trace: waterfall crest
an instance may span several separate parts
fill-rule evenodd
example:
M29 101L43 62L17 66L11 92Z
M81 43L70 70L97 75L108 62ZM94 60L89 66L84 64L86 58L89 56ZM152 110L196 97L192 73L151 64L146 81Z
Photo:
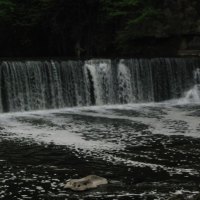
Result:
M145 102L160 101L174 98L178 98L182 96L184 92L192 88L186 95L188 99L192 96L195 101L199 101L200 68L200 59L194 58L156 58L152 59L124 59L118 60L100 59L84 61L55 61L51 60L47 61L5 61L0 63L0 112L20 111L29 110L57 108L73 106L98 105L122 103Z

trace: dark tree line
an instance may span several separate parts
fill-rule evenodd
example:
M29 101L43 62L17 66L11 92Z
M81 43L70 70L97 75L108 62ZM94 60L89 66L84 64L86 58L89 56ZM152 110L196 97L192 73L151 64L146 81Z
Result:
M171 40L175 48L178 48L180 38L185 35L198 35L200 32L200 16L199 12L200 4L198 0L103 0L0 0L0 57L8 56L12 57L17 56L48 56L80 58L97 57L126 56L148 54L148 52L157 51L153 47L157 46L158 53L164 47L170 44L168 40L175 37L176 43Z

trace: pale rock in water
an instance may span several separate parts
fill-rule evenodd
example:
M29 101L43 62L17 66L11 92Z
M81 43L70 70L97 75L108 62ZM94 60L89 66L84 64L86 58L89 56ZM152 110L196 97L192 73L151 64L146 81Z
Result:
M94 175L90 175L83 178L79 179L69 179L65 185L64 188L69 189L76 191L83 191L94 188L97 188L98 186L108 184L108 183L107 179L99 176Z

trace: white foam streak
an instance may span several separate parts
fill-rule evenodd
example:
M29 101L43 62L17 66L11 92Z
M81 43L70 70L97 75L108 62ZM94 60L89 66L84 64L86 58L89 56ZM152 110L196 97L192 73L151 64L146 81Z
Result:
M147 125L146 131L150 131L151 134L168 135L179 135L191 137L200 138L200 134L198 130L200 129L199 117L190 115L190 111L186 111L173 106L169 103L164 103L134 104L120 105L98 106L77 108L67 108L58 110L26 112L22 113L16 113L0 114L0 127L3 127L2 133L3 133L1 137L7 139L20 139L41 143L48 144L52 143L56 145L64 145L70 148L79 155L81 154L85 157L92 156L102 159L109 162L119 163L123 163L128 166L149 167L153 170L157 170L157 168L161 168L172 174L177 174L184 173L195 174L199 173L192 169L174 168L165 167L164 165L159 165L151 163L145 163L123 158L115 154L115 153L123 151L126 147L126 141L130 139L130 136L126 136L126 129L118 128L117 132L121 133L120 138L116 139L112 128L99 124L91 124L88 130L83 120L77 124L73 117L74 116L82 116L80 119L87 117L122 120L128 121L132 123L140 123ZM99 137L92 139L98 132L99 131L105 134L109 134L115 139L106 139ZM39 125L32 123L36 119L46 120L54 125L50 126L43 124ZM131 131L131 136L137 137L142 136L143 132L131 130ZM118 111L134 111L140 115L127 115L122 112L115 112ZM84 134L90 134L90 130L94 130L94 134L91 134L91 138L84 137ZM152 115L152 109L155 110L164 111L163 112ZM138 140L131 145L140 145ZM187 126L178 123L183 121ZM30 119L30 123L25 120Z

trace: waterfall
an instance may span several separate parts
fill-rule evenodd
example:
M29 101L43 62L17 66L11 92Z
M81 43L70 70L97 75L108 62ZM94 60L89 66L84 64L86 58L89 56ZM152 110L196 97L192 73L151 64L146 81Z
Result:
M200 84L200 68L198 68L194 70L194 79L196 84Z
M74 106L81 106L130 103L135 102L147 102L167 100L181 97L186 90L188 92L185 97L199 101L200 68L200 59L196 58L154 58L152 59L124 59L118 60L100 59L96 59L85 61L61 61L57 60L35 61L2 61L0 64L0 112L21 111L28 110L47 109Z
M200 103L200 68L198 68L194 70L193 75L194 80L195 84L192 88L185 92L184 97L179 100L179 103L187 104L188 103Z
M200 85L198 85L200 84L196 85L186 93L185 98L187 101L188 102L195 103L200 102Z
M131 83L131 73L129 68L125 65L123 60L122 59L118 65L118 75L117 77L119 85L118 93L119 97L120 103L126 103L133 102L134 99L133 98Z
M112 78L111 61L109 60L89 60L91 61L86 61L84 66L87 83L88 88L90 88L90 93L89 91L90 98L94 98L92 104L102 105L105 104L112 103L113 85ZM93 97L90 96L94 95L93 96Z

